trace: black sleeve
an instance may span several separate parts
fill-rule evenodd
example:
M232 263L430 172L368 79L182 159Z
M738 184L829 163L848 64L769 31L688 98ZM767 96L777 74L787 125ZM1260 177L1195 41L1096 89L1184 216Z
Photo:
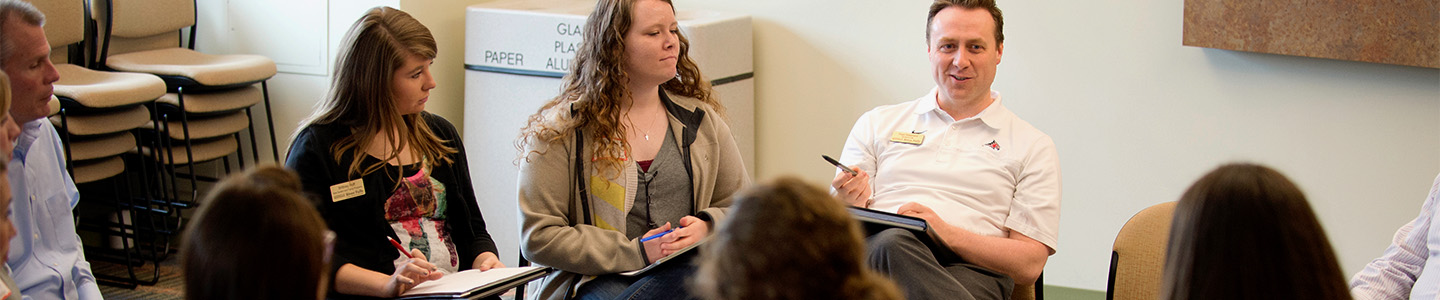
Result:
M315 127L305 127L297 136L288 150L285 166L299 175L306 198L311 200L314 206L326 222L327 227L334 229L339 227L332 221L335 220L334 212L327 210L331 197L328 191L329 182L335 181L336 175L329 172L332 159L328 152L329 140L317 137ZM335 275L341 266L352 263L352 259L346 249L354 249L355 245L351 244L349 239L336 239L330 265L330 286L333 294Z
M463 143L457 131L451 123L437 115L426 113L427 119L436 135L448 141L449 145L458 151L451 157L453 161L450 168L456 181L456 196L459 201L450 204L462 204L464 209L456 212L463 212L462 217L466 220L460 224L468 225L469 236L468 240L455 237L457 243L468 242L469 249L474 249L474 253L470 253L461 259L462 269L467 268L472 264L475 257L481 253L488 252L495 253L498 257L499 253L492 236L488 232L483 215L479 208L468 165L467 153Z

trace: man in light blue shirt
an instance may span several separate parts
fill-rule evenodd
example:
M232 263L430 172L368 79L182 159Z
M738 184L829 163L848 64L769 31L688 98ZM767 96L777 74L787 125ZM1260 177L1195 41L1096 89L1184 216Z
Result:
M1440 227L1433 227L1432 222L1440 211L1437 203L1440 199L1440 176L1437 177L1418 217L1411 222L1400 228L1396 233L1392 244L1387 248L1382 256L1374 260L1352 278L1350 285L1352 295L1357 299L1436 299L1440 288Z
M42 28L44 16L28 3L16 0L0 0L0 67L11 79L12 106L8 114L18 123L22 123L22 133L15 146L8 171L13 196L12 209L17 236L11 241L7 264L25 299L102 299L97 284L83 253L81 242L76 232L72 210L78 202L78 193L65 167L63 149L56 131L46 118L54 84L60 76L49 59L50 47Z

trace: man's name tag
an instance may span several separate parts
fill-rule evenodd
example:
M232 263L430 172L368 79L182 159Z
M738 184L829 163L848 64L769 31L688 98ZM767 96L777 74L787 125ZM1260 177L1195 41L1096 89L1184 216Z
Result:
M913 133L897 131L892 133L890 141L894 142L910 144L915 145L921 145L924 140L924 135L919 133Z
M365 188L362 179L358 179L347 182L333 185L330 188L332 198L332 202L337 202L364 195L365 193Z

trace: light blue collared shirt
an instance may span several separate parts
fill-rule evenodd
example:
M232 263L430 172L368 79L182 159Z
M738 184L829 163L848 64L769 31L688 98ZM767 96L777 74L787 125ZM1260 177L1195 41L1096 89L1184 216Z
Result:
M1437 177L1418 217L1397 231L1391 244L1380 257L1367 264L1365 268L1353 277L1350 284L1351 292L1355 299L1436 299L1440 286L1440 226L1432 226L1432 222L1440 212L1440 183L1440 176Z
M7 263L24 299L57 299L76 300L102 299L89 263L85 259L81 242L77 233L72 210L78 202L78 191L66 169L63 148L56 130L46 117L22 125L22 132L16 143L8 171L12 194L12 218L18 235L10 241L10 250Z

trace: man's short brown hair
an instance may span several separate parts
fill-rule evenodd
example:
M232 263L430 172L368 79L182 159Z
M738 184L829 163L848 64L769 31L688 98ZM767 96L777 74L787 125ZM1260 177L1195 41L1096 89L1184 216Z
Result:
M936 0L931 5L927 19L926 28L926 40L928 45L930 38L930 27L933 23L934 17L942 10L949 7L960 7L966 9L985 9L991 14L995 22L995 39L997 44L1003 44L1004 40L1003 27L1003 16L1001 11L996 4L994 0Z

